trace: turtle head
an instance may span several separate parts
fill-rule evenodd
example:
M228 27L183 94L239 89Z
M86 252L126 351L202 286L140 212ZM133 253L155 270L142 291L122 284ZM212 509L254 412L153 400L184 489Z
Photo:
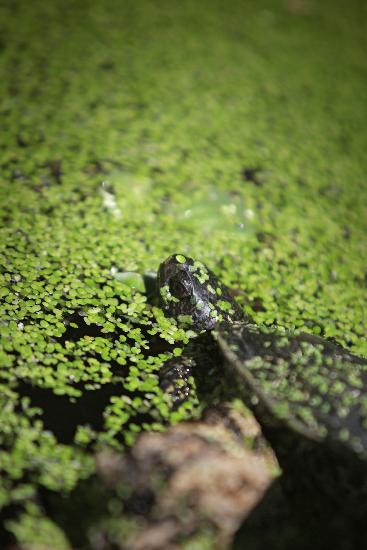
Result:
M240 319L242 315L239 307L225 286L220 283L212 272L201 262L192 259L180 254L176 254L167 258L159 267L157 280L160 306L168 317L174 317L181 325L200 331L213 329L217 323L224 321L232 321Z

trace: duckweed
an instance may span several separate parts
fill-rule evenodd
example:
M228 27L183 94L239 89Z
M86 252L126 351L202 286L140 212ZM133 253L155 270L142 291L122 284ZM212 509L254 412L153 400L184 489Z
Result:
M161 430L171 423L199 416L203 406L195 394L176 411L158 384L158 371L171 355L177 356L195 334L166 319L145 294L143 273L155 271L162 260L176 251L198 259L197 276L205 279L202 260L235 292L242 307L258 324L299 328L337 340L359 354L367 354L365 335L366 267L366 192L362 185L366 172L364 40L358 3L325 2L302 13L286 2L178 2L51 2L2 3L0 7L0 148L0 290L1 508L21 514L6 526L23 545L65 545L63 535L36 505L40 487L65 494L94 472L94 451L105 444L123 451L143 430ZM41 528L34 533L35 517Z

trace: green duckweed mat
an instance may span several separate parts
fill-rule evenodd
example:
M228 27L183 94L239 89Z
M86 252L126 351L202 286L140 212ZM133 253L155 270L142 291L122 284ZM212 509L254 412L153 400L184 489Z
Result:
M236 292L240 305L260 323L297 327L335 339L359 354L367 354L365 335L367 194L366 7L365 2L273 0L223 1L196 0L52 1L0 2L0 298L1 478L0 499L4 525L22 545L68 547L63 534L43 513L37 503L39 491L50 490L66 493L93 473L95 451L106 445L121 449L132 444L141 430L161 430L171 423L200 416L203 404L195 394L179 409L172 412L168 396L159 388L157 372L170 354L178 354L191 335L168 321L147 299L142 275L155 272L162 259L177 251L207 263Z

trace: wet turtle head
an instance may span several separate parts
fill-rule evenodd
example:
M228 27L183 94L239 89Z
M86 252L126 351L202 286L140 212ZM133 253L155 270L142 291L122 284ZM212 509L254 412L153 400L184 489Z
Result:
M238 305L230 294L228 289L218 281L214 274L203 263L179 254L175 254L167 258L159 267L157 280L160 306L168 317L173 317L183 325L200 331L213 329L217 323L224 321L232 322L241 318L242 314Z

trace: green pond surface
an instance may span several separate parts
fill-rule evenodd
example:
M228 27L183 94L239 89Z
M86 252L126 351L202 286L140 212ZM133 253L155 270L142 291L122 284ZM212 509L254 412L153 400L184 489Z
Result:
M336 340L359 355L366 355L367 211L366 159L367 9L363 1L255 0L207 0L31 1L0 2L0 401L0 448L2 528L27 548L39 548L53 540L54 548L70 548L65 535L37 504L40 491L49 490L66 494L94 472L94 453L106 445L121 450L133 444L138 432L161 429L180 420L199 417L205 403L193 391L189 400L177 410L170 408L170 398L158 386L158 371L170 354L178 355L193 334L165 319L161 311L147 300L142 274L155 272L160 262L172 253L186 254L205 262L236 294L240 305L260 324L301 328Z

